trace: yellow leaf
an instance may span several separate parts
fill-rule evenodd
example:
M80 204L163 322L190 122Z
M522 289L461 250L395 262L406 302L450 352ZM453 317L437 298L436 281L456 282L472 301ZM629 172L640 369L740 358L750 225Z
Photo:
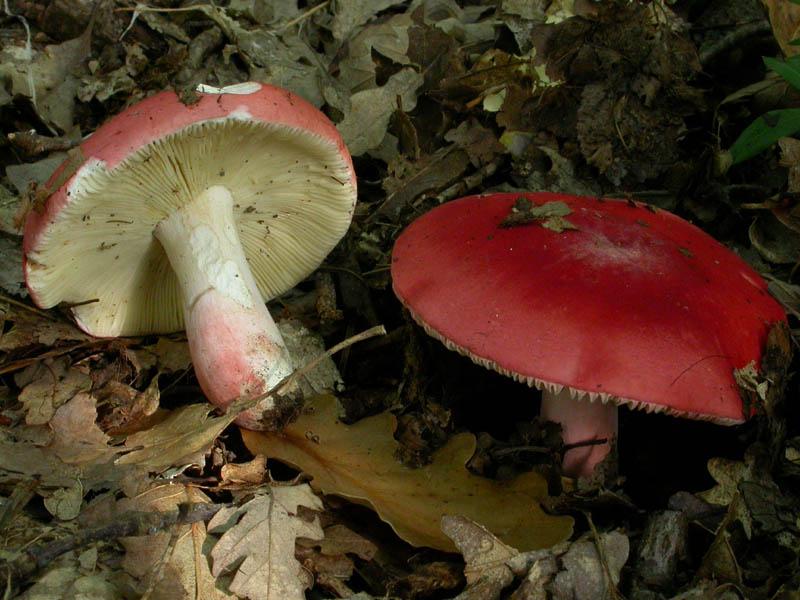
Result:
M406 467L396 459L397 441L392 437L397 424L393 415L385 413L364 419L352 425L345 425L338 419L339 405L334 396L316 396L307 404L314 409L277 434L241 430L244 442L253 454L261 454L287 462L313 476L312 486L326 494L335 494L371 507L404 539L413 545L455 551L452 541L443 534L439 525L444 515L461 515L483 525L507 544L521 551L545 548L567 539L572 531L573 520L569 517L549 516L542 511L538 501L548 496L546 480L536 473L527 473L509 482L498 482L474 475L464 465L474 452L476 439L470 434L457 435L433 455L431 464L417 469Z

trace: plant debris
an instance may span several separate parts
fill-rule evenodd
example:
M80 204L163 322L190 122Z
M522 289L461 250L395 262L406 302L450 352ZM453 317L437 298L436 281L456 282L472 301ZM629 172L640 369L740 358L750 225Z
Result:
M282 598L415 599L708 598L734 594L756 600L794 598L800 586L800 415L796 357L800 294L800 143L795 135L749 140L735 165L728 152L753 120L777 135L771 115L797 116L800 92L794 88L800 6L781 0L648 1L418 0L184 3L168 0L140 3L25 0L5 3L0 13L0 107L4 144L0 144L0 522L4 538L0 567L7 598ZM249 81L272 83L308 100L333 120L355 160L360 200L349 233L315 274L269 304L293 350L297 389L309 401L289 412L284 429L271 435L241 432L207 403L194 375L186 341L181 333L115 340L92 338L72 324L69 306L40 311L28 295L22 269L24 220L86 160L76 146L113 115L153 94L172 88L190 105L199 85L220 88ZM772 328L763 365L743 365L736 373L749 423L731 429L621 412L620 478L604 472L577 482L561 478L553 459L563 452L557 428L539 421L534 392L438 348L405 316L392 292L389 264L394 240L413 219L445 201L483 192L555 192L619 198L678 213L736 251L762 274L790 316L789 326ZM517 203L502 226L542 226L567 236L574 227L564 205ZM359 331L382 324L388 333L342 349L334 358L320 354ZM680 247L687 261L699 251Z

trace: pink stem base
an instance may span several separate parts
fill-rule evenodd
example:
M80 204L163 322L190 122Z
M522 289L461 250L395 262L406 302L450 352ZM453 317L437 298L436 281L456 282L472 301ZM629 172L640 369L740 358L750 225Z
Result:
M161 243L180 284L186 331L197 378L208 398L215 405L225 407L239 397L258 395L271 389L292 372L291 358L278 330L265 305L248 265L238 234L233 215L233 200L228 190L221 186L213 186L160 222L155 231L155 236ZM263 428L261 416L275 408L273 398L266 398L256 410L246 412L236 420L239 425L252 429Z
M542 393L541 415L543 419L558 423L562 426L562 438L565 446L583 442L602 439L613 440L617 437L618 428L617 407L612 401L604 404L598 400L591 402L587 399L580 400L570 397L568 388L564 388L560 393L556 394L546 391ZM596 465L604 459L611 449L610 442L600 444L580 447L568 450L564 455L563 468L565 474L576 477L586 477L591 476Z

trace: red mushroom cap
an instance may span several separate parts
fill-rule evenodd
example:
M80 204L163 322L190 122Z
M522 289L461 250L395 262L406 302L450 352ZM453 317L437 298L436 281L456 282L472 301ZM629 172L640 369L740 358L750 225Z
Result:
M159 93L136 104L109 120L79 146L84 161L49 197L43 211L30 211L23 242L24 270L31 298L44 309L62 302L79 305L72 311L80 327L92 335L108 336L171 332L183 328L183 313L179 308L177 281L152 231L159 221L209 187L222 184L234 190L236 224L258 287L266 300L292 287L314 270L348 229L356 199L356 180L351 157L333 123L310 103L284 89L249 81L214 93L199 93L191 104L184 104L173 90ZM47 186L54 187L73 160L67 160L54 174Z
M174 91L165 91L154 95L130 107L112 118L81 143L80 148L85 157L102 162L107 170L113 170L119 163L144 146L196 123L216 119L238 118L292 127L324 137L337 147L342 157L351 167L351 183L355 187L355 176L350 155L334 125L306 100L278 87L252 82L239 85L246 93L198 94L195 103L184 104ZM69 201L68 185L63 185L48 200L45 211L41 214L32 211L26 226L24 249L26 253L35 246L39 235ZM49 179L48 186L59 177L68 162L64 162Z
M543 193L523 195L538 206L551 201L563 201L573 212L565 217L577 230L551 231L539 221L506 228L498 227L521 194L506 193L467 197L437 207L415 221L399 236L393 251L392 275L395 293L415 318L431 334L478 363L525 382L554 391L567 387L592 399L611 400L647 410L730 424L742 422L745 418L733 371L754 361L758 369L770 324L787 319L781 307L767 292L765 282L742 259L696 227L666 211L631 202Z

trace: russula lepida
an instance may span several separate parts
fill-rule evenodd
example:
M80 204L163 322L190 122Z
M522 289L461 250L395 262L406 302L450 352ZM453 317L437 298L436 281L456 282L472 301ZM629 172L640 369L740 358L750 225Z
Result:
M758 370L770 325L787 320L783 309L768 293L764 281L741 258L696 227L671 213L634 202L543 193L470 196L438 206L411 223L395 242L391 269L395 294L427 332L479 364L543 390L542 417L561 423L565 445L615 438L617 430L617 405L729 425L742 423L746 417L733 370L752 365ZM571 448L564 455L563 470L572 475L588 476L609 451L608 443ZM508 220L520 198L536 207L552 202L564 203L564 221L554 226L543 218Z
M192 103L184 104L173 91L156 94L114 116L81 144L79 166L69 159L51 179L50 186L58 185L41 211L31 211L24 236L24 271L32 298L42 309L68 302L75 321L85 332L97 336L118 336L173 332L185 328L197 377L210 402L223 407L239 397L260 394L272 388L292 371L289 355L264 302L290 288L314 270L348 229L356 201L356 180L350 156L334 125L316 108L288 90L251 82L198 94ZM238 424L261 429L274 404L269 397L255 410L239 415Z

